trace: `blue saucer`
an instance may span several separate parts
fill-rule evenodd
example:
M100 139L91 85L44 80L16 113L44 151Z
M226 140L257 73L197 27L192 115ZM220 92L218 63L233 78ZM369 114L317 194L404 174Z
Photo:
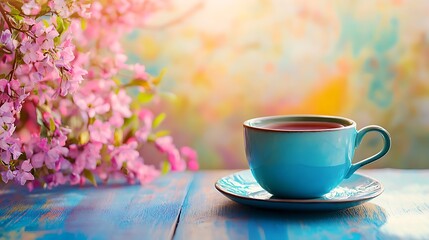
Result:
M215 185L216 189L232 200L239 203L251 206L263 208L290 210L304 210L331 211L344 209L356 206L376 197L380 195L383 191L383 187L381 183L374 179L358 173L353 174L350 178L344 180L334 189L330 192L319 198L309 199L287 199L277 198L262 188L255 180L250 170L244 170L222 178L217 181Z

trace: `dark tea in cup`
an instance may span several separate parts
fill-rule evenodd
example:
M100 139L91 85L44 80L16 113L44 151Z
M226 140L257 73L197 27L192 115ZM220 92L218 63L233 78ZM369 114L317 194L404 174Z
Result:
M344 127L343 125L339 123L329 122L320 122L312 121L304 122L306 121L299 122L295 122L291 122L271 123L263 126L261 127L268 129L276 130L293 131L307 131L312 130L310 131L318 130L323 131L323 130L340 128Z

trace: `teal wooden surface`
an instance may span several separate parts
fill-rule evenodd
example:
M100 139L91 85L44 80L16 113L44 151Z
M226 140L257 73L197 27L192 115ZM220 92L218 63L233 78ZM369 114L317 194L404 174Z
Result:
M314 212L310 213L267 210L258 209L240 205L226 198L216 191L211 185L218 179L233 172L231 171L203 172L195 175L184 203L178 226L174 238L179 239L203 239L429 239L429 170L363 170L362 173L380 180L385 186L385 192L377 198L360 206L337 212Z
M176 173L163 177L146 186L113 185L97 187L67 187L50 190L40 190L30 193L24 188L17 191L8 188L0 190L0 239L131 239L170 239L174 232L182 203L191 179L190 173Z
M111 185L98 187L64 187L52 190L37 190L30 194L24 189L17 190L9 188L0 189L0 239L173 239L332 239L429 239L429 170L400 170L385 169L381 170L363 170L362 172L381 181L385 187L385 192L380 196L363 205L338 212L291 212L257 209L238 204L228 199L214 189L214 182L223 176L236 172L231 170L217 171L204 171L196 173L178 173L167 175L146 186Z

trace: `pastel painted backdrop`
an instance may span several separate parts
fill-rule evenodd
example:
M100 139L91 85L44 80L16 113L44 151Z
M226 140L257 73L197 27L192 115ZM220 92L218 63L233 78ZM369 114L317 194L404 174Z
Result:
M144 31L136 32L126 37L130 61L142 60L151 73L156 74L164 68L167 70L162 88L165 93L158 104L166 110L168 117L166 123L181 144L190 144L198 150L202 168L247 168L243 147L242 122L249 118L266 115L307 113L316 114L342 115L356 120L359 128L369 124L379 124L391 132L393 143L391 152L371 167L429 168L429 22L427 18L429 11L429 1L403 1L399 0L381 1L311 1L257 0L206 0L202 1L178 1L165 13L155 17ZM380 148L381 140L373 135L366 139L357 153L356 160L371 155ZM174 97L167 92L176 93Z

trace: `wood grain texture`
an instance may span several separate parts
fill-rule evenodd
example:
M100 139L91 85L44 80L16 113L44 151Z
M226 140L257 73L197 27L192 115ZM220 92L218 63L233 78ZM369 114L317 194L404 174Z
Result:
M173 239L290 239L406 239L429 239L429 170L363 170L359 172L380 180L385 186L385 192L379 197L363 205L338 212L301 213L297 212L274 211L252 208L240 205L228 199L215 190L213 186L216 180L235 171L224 171L200 172L195 175L184 203L177 230Z
M47 239L170 239L174 232L179 213L191 179L191 173L173 173L166 176L159 178L152 183L143 187L139 185L112 185L97 187L64 187L52 190L37 190L31 193L24 189L16 190L4 189L0 190L0 239L32 239L36 238Z
M64 187L48 191L42 189L29 194L24 188L19 190L8 188L0 189L0 239L172 239L210 239L361 239L429 239L429 170L365 170L360 172L377 179L385 185L385 192L377 198L361 206L338 212L320 212L306 213L264 210L244 206L231 201L215 190L214 185L216 180L236 171L204 171L196 173L178 173L167 175L144 187L123 185L110 185L97 188L89 187Z
M385 169L383 170L368 170L367 173L381 181L385 187L385 192L379 197L371 202L382 207L387 217L386 221L378 230L378 237L385 239L429 239L429 170L403 170Z

